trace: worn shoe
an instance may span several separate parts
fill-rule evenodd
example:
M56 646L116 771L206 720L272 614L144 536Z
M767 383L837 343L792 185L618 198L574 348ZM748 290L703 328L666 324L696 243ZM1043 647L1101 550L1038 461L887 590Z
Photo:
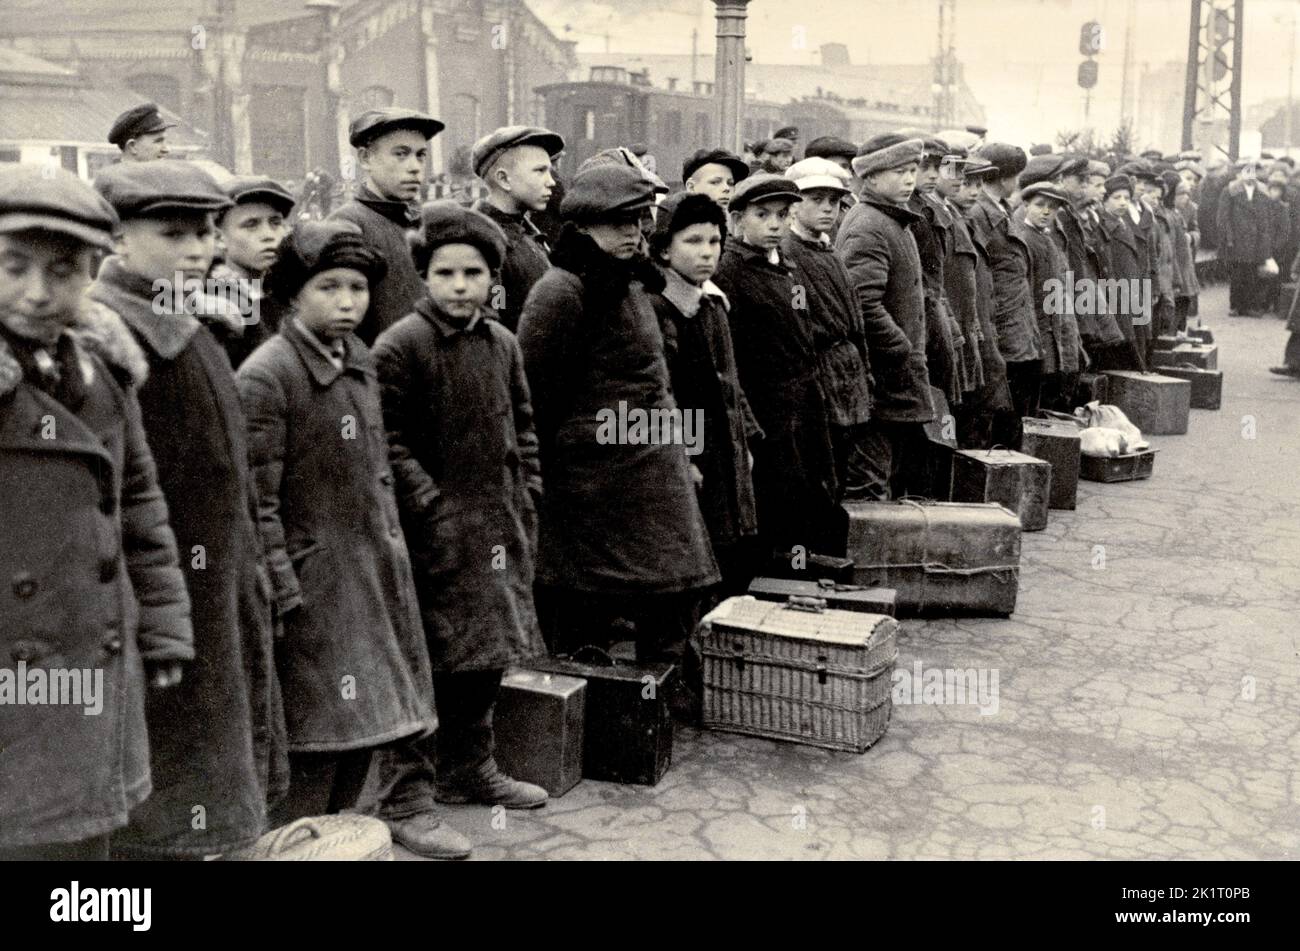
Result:
M1300 367L1295 367L1284 365L1279 367L1271 367L1270 372L1278 375L1287 376L1294 378L1300 378Z
M438 802L448 804L468 804L501 805L508 809L534 809L545 805L549 798L547 792L539 786L514 779L499 771L488 778L472 786L460 787L439 787L435 795Z
M433 812L423 812L407 817L385 820L394 842L423 857L439 859L465 859L471 854L472 846L469 839L444 823L439 815Z

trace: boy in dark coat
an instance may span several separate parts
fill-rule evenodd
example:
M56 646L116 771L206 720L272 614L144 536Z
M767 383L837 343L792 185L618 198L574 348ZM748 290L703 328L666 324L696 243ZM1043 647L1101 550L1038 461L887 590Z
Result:
M149 745L144 714L145 687L160 693L175 689L194 653L189 603L164 500L142 424L135 389L148 374L144 356L117 315L83 298L97 252L111 248L117 218L104 199L70 173L11 165L0 171L0 579L0 649L11 677L8 690L28 691L30 674L64 668L80 674L73 697L47 696L62 701L27 705L0 686L0 860L107 860L111 836L150 793Z
M1105 186L1106 195L1100 214L1098 234L1105 279L1112 282L1119 281L1130 287L1151 286L1140 282L1150 281L1149 262L1145 247L1135 235L1129 208L1135 188L1134 182L1129 176L1121 174L1108 179ZM1146 292L1139 301L1130 294L1130 307L1115 307L1112 313L1124 339L1123 343L1100 349L1093 357L1097 369L1147 369L1146 342L1149 338L1150 304Z
M424 282L411 263L407 235L419 222L417 202L425 172L429 141L445 127L442 122L425 114L407 109L392 107L366 111L351 121L348 140L356 152L355 161L364 174L364 182L351 200L336 209L329 217L357 223L367 241L389 265L385 277L373 288L369 314L355 333L368 345L372 345L378 334L410 312L424 293Z
M744 594L758 566L753 563L752 542L758 531L752 473L751 449L763 436L740 386L730 329L727 320L728 298L711 280L718 264L726 228L726 212L708 195L682 192L663 200L657 211L656 224L650 240L651 252L664 276L665 288L649 296L660 324L674 400L679 407L704 414L701 451L692 457L692 472L715 556L721 570L724 596Z
M374 748L433 728L430 667L406 546L402 540L374 364L367 347L351 332L366 314L369 285L383 274L384 263L349 222L304 222L290 235L272 272L274 286L289 315L278 334L254 352L239 370L238 383L248 426L250 459L259 486L259 522L267 545L275 601L285 627L275 653L288 727L290 774L289 796L274 810L273 824L353 808L363 787Z
M781 176L758 173L745 179L732 196L729 208L732 239L724 250L716 281L730 300L729 318L741 386L766 437L755 453L754 478L760 533L765 549L782 553L802 545L805 551L841 555L848 539L838 503L834 455L811 329L796 307L795 277L778 251L788 225L789 205L802 200L796 185Z
M850 193L846 183L850 176L828 159L812 158L793 164L786 174L798 187L803 200L793 206L789 228L781 244L782 253L795 270L800 308L814 345L836 460L836 470L843 499L869 498L873 467L868 457L867 426L871 414L870 367L861 307L844 264L832 246L831 236L838 222L842 199Z
M1072 411L1074 394L1080 370L1081 353L1077 323L1071 307L1074 294L1072 286L1067 285L1066 262L1053 239L1058 210L1068 204L1068 196L1048 181L1039 181L1021 190L1022 215L1013 216L1012 229L1027 245L1030 260L1029 279L1038 327L1041 356L1041 379L1040 402L1043 407L1064 412Z
M381 810L396 838L407 845L407 825L419 827L420 787L429 784L427 769L412 756L422 746L434 756L437 802L478 803L522 809L544 806L548 796L543 788L511 778L500 771L493 755L492 714L505 668L543 652L532 595L537 505L542 483L529 392L518 340L485 309L494 275L503 260L506 242L500 228L484 216L448 199L425 204L420 240L415 247L415 267L427 276L427 292L411 313L379 336L375 352L399 508L414 567L415 584L429 648L439 729L434 744L407 745L383 769L384 802ZM443 839L439 851L424 852L449 858L450 844Z
M196 858L250 845L265 829L267 804L282 797L287 779L283 716L272 657L272 614L241 408L229 361L210 331L188 309L174 310L172 296L155 290L155 281L200 280L209 270L215 248L214 213L230 207L230 200L205 171L186 161L110 166L95 179L95 186L113 205L123 223L117 253L104 261L88 295L121 316L144 349L149 363L149 379L139 390L144 426L155 457L192 604L196 655L190 675L175 689L151 696L147 709L155 793L132 813L130 824L113 843L123 854Z
M941 166L948 149L944 141L934 138L925 138L915 186L906 206L920 218L911 228L921 262L926 309L927 351L927 370L931 384L944 394L951 407L959 406L968 388L969 367L963 361L964 337L952 314L952 308L947 298L944 266L953 249L952 218L946 207L936 196Z

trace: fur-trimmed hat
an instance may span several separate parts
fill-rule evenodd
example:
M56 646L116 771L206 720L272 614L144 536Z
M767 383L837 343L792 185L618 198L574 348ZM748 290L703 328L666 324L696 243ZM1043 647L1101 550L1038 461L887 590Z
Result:
M508 241L501 228L486 216L451 199L440 199L425 203L420 209L421 221L419 229L410 238L413 260L419 273L425 273L435 250L443 245L455 243L471 245L479 250L491 271L497 271L503 262Z
M670 246L673 235L694 224L716 224L725 240L726 233L726 213L723 208L705 194L683 192L675 193L664 199L658 206L654 228L649 237L650 251L657 254Z
M387 273L387 263L365 239L359 227L353 222L341 220L300 221L281 244L277 259L268 273L267 282L270 293L283 303L292 301L311 277L317 273L335 268L350 268L364 273L371 287Z
M923 138L907 138L897 133L886 133L871 138L862 145L852 163L854 174L861 178L880 172L889 170L920 161L924 147Z

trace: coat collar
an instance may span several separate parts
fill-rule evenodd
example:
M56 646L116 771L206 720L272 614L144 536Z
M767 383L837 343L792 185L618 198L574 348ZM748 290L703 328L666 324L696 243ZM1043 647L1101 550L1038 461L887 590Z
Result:
M709 279L701 287L692 284L671 268L659 266L665 280L665 286L661 294L684 316L690 318L696 316L706 295L720 302L724 309L729 309L729 301L725 293Z
M0 447L38 453L74 453L94 455L102 459L107 467L114 465L104 439L76 414L54 398L32 385L22 386L20 379L9 392L0 391L0 406L6 406L6 411L0 413ZM32 422L44 420L51 416L53 424L48 430L42 424L33 429ZM52 438L45 438L47 434L52 434Z
M356 195L356 200L361 204L404 228L408 228L419 223L419 212L410 204L405 202L388 200L381 197L367 185L362 185Z
M426 294L415 304L415 311L432 325L442 338L449 338L460 334L490 336L492 332L487 321L492 319L481 306L477 313L466 323L461 323L450 318L440 309L430 296Z
M475 203L474 208L504 228L513 228L522 230L524 234L535 240L543 238L542 232L531 219L528 213L524 212L517 215L512 215L498 208L485 197L480 199Z
M908 207L886 199L868 187L864 187L859 197L859 203L868 205L884 213L905 227L922 220L921 216Z
M647 256L639 255L628 261L620 261L607 254L587 235L581 232L571 222L564 225L550 259L553 265L576 275L581 279L586 291L609 296L622 297L631 281L639 281L648 292L654 293L662 290L664 280L657 266Z
M127 270L118 256L113 255L103 261L96 280L87 291L89 297L115 311L138 336L150 350L163 359L173 360L184 350L201 326L196 318L186 313L161 312L154 305L156 295L152 281Z
M322 350L323 345L317 340L308 339L306 331L299 327L296 317L290 316L282 323L281 332L293 347L314 381L321 387L328 387L347 371L364 376L375 376L376 372L372 356L362 341L353 332L343 338L345 346L343 364L341 368L335 365Z

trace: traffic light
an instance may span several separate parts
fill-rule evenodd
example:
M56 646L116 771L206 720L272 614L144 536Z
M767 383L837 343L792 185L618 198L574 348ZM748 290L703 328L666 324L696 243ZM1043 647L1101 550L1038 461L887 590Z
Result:
M1100 53L1104 48L1104 30L1098 21L1093 20L1083 24L1080 31L1079 46L1079 51L1082 55L1090 57Z
M1215 9L1210 30L1212 47L1211 52L1212 60L1213 80L1218 83L1227 75L1229 66L1228 47L1233 38L1233 27L1231 15L1224 9Z
M1098 64L1093 60L1089 59L1081 62L1078 69L1077 82L1080 87L1086 90L1095 87L1098 79Z

